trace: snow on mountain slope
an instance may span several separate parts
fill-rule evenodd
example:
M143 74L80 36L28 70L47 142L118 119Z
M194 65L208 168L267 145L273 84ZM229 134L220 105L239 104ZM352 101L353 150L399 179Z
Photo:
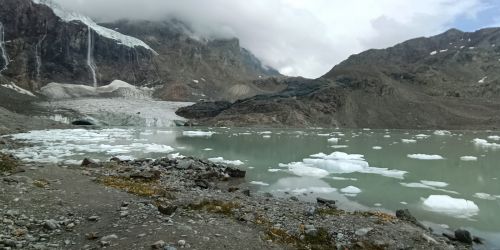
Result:
M61 18L64 22L79 21L86 25L100 35L114 40L118 43L125 46L132 48L138 47L142 47L151 51L156 55L159 54L143 41L136 38L130 36L124 35L118 32L101 26L94 22L90 17L82 15L82 14L65 10L51 0L31 0L36 4L40 4L45 5L49 7L53 10L54 14Z

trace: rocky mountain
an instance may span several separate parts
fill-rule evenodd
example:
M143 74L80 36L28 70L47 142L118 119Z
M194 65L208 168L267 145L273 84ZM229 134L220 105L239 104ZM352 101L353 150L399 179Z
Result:
M240 47L237 39L209 40L201 40L189 35L189 30L187 26L177 21L153 22L131 21L123 21L101 25L80 14L66 11L54 4L49 0L0 0L0 81L10 83L11 81L23 88L34 91L51 82L101 86L118 79L137 86L153 86L159 89L156 94L159 98L174 100L233 99L267 92L251 82L257 79L280 74L276 71L265 66L248 51Z
M335 67L321 78L313 80L303 79L287 79L282 81L290 87L278 94L262 95L235 102L227 108L218 111L211 117L199 117L199 122L218 125L261 126L287 126L298 127L325 126L387 128L437 128L462 129L475 128L492 129L500 127L500 47L500 28L491 28L469 33L453 29L434 37L413 39L386 49L371 50L352 56ZM201 104L197 105L179 110L179 114L191 117L196 117Z

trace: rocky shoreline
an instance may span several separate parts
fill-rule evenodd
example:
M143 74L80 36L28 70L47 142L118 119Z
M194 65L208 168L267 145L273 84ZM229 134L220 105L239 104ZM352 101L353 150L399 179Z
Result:
M2 191L0 211L0 249L97 249L101 248L120 249L243 249L472 249L472 238L468 232L458 231L458 235L446 237L434 234L423 226L406 210L400 210L394 215L373 211L346 211L336 208L335 201L317 198L315 203L299 201L297 197L291 196L278 198L268 193L254 192L244 180L245 172L234 167L215 164L199 159L188 157L124 161L114 158L107 162L98 163L85 159L80 166L43 166L36 164L24 164L13 158L9 158L9 169L5 168L0 187ZM456 237L471 244L450 239Z

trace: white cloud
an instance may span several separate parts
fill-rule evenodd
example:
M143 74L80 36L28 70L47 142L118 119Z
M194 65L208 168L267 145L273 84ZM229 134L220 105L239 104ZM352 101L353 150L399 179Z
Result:
M433 35L450 28L453 22L458 18L474 18L485 6L484 0L352 0L348 1L332 0L209 0L203 1L189 0L55 0L68 9L77 10L103 21L110 21L121 18L148 19L177 18L191 24L199 34L209 37L220 37L235 36L239 38L243 46L249 49L267 64L276 68L283 73L311 77L318 77L330 70L334 65L345 59L350 55L371 48L383 48L413 37Z

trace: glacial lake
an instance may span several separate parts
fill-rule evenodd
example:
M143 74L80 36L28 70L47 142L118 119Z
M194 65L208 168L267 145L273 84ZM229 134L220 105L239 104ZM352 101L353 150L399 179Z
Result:
M317 197L336 199L342 208L394 211L401 208L407 208L420 220L437 230L464 228L485 239L488 246L500 247L500 181L500 132L380 130L356 129L264 129L228 128L179 128L145 129L124 127L95 130L76 129L70 130L50 130L11 135L13 138L34 143L31 147L8 151L25 160L40 163L55 163L63 165L79 164L84 157L105 161L114 155L122 159L163 157L169 154L178 157L190 155L218 162L232 163L247 171L247 180L255 191L270 192L278 196L295 196L300 199L313 200Z

